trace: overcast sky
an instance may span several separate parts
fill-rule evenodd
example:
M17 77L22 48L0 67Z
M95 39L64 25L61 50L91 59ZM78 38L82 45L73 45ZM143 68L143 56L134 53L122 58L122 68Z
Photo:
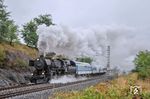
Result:
M50 29L40 28L44 36L39 36L46 38L42 38L48 45L48 49L54 48L56 52L57 44L60 45L62 44L61 48L68 52L67 48L69 43L70 44L72 48L76 48L80 50L80 49L85 49L81 53L85 52L89 53L91 51L95 52L104 43L100 41L103 37L107 37L107 39L110 43L111 47L111 62L114 66L118 66L122 69L130 69L133 64L133 60L135 56L138 51L143 50L150 49L150 32L150 0L5 0L5 4L8 6L8 11L11 11L12 18L15 20L18 25L22 25L41 14L51 14L54 23L58 24L54 29L54 33ZM67 29L61 25L64 25L68 27L79 28L75 32L69 31L72 29ZM84 33L84 30L79 30L85 27L86 31L85 35L80 35ZM105 26L111 26L105 29ZM82 44L82 48L80 48L81 46L77 47ZM93 25L96 28L92 28ZM104 31L102 30L104 25ZM121 67L123 66L129 66L127 67ZM51 46L54 44L56 46ZM93 56L95 54L90 54ZM71 41L74 43L70 43ZM92 46L91 48L90 43ZM113 26L115 27L110 27ZM75 42L80 42L78 43ZM41 47L44 48L46 47Z
M68 26L77 27L84 27L94 25L108 25L112 24L132 26L133 27L142 27L146 28L150 27L150 0L5 0L5 4L8 6L8 10L12 12L11 14L13 19L15 20L18 25L24 24L33 18L41 14L51 14L53 19L54 23L59 24L63 24Z

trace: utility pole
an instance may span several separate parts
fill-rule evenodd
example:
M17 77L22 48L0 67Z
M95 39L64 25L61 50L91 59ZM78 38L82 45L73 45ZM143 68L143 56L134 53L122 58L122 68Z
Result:
M107 70L110 70L110 46L108 44L107 49Z

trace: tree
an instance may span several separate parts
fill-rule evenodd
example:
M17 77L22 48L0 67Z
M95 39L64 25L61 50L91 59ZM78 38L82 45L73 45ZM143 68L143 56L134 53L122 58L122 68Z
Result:
M10 12L7 12L6 9L7 6L4 5L4 0L0 0L0 41L2 41L6 39L8 31L8 26L7 28L9 21Z
M141 51L137 54L135 60L134 58L134 63L136 67L135 70L137 73L138 71L139 77L140 77L144 79L146 78L150 78L150 51L146 51L148 50L144 51Z
M93 60L92 58L88 57L80 57L76 59L77 61L84 62L91 64Z
M16 32L17 32L17 26L15 25L13 20L9 19L10 15L10 12L7 12L6 8L8 7L4 5L4 0L0 0L0 42L5 41L11 42L9 43L12 44L12 42L18 39Z
M37 47L38 35L36 33L37 28L38 28L35 22L31 20L31 21L24 25L23 24L23 28L22 32L23 38L25 42L27 45L27 46L36 47Z
M38 36L36 32L38 28L39 25L45 24L47 26L54 25L52 22L51 15L45 14L47 15L41 15L37 18L35 18L28 23L26 23L23 27L22 33L23 37L24 40L27 45L27 46L36 47L37 47Z
M52 22L52 20L51 15L47 14L43 15L39 15L38 18L34 18L34 20L37 24L38 26L44 24L47 26L54 25Z
M18 28L17 25L14 24L14 21L9 21L8 30L8 38L7 36L9 43L10 41L10 45L12 45L12 42L16 42L18 39L17 34L16 34L18 30L16 29Z

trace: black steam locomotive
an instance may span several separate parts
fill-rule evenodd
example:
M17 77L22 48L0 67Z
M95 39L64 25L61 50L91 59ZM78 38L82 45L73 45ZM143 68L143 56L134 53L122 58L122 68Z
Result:
M37 83L37 81L42 80L42 84L43 82L47 82L54 77L57 76L65 75L70 74L75 74L76 72L76 65L74 61L68 59L64 59L56 58L55 59L51 58L47 57L49 58L43 56L42 54L40 57L34 60L29 60L29 66L33 66L35 69L31 77L30 78L30 82L33 83Z
M38 58L34 60L29 60L29 66L30 66L34 67L35 71L34 69L32 76L28 77L28 79L29 79L31 83L39 83L40 80L40 83L46 83L50 80L55 77L60 77L58 76L66 75L70 74L75 76L86 75L84 76L89 75L87 76L91 75L95 75L99 74L98 75L104 74L108 71L107 70L106 68L100 69L97 68L93 66L88 63L82 62L73 61L66 58L58 57L53 57L56 56L54 53L52 54L47 54L45 57L42 55Z

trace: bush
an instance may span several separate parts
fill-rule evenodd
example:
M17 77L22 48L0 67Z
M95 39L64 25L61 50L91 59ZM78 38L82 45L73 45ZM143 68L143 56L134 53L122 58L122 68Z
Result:
M24 61L24 60L17 58L15 62L15 65L20 68L26 68L28 66L27 62Z
M143 99L149 99L150 97L150 93L146 92L148 93L143 93L142 95Z
M139 77L143 79L148 78L150 78L150 51L146 51L148 50L144 51L141 51L137 54L135 59L134 62L136 67L135 71L138 72Z
M80 99L106 99L103 97L105 96L100 93L96 91L95 91L93 87L89 87L91 88L88 88L84 91L82 96L80 96Z
M93 60L92 58L88 57L80 57L76 59L77 61L84 62L91 64Z

